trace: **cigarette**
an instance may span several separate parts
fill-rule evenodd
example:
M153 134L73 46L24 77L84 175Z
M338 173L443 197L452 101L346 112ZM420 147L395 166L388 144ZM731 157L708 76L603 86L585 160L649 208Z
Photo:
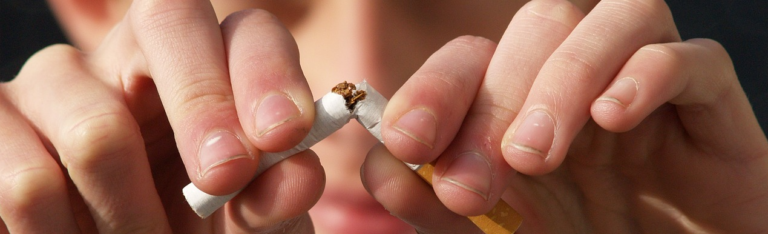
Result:
M315 102L316 118L312 127L306 138L295 147L286 151L274 153L264 153L260 159L259 166L255 174L254 179L267 169L277 163L295 154L306 150L342 127L354 118L382 143L381 128L381 119L388 100L364 81L356 85L345 82L339 84L330 92ZM500 200L492 210L483 215L468 217L471 221L486 233L514 233L522 222L521 216L504 201ZM216 196L208 194L197 188L194 184L190 183L183 188L183 193L187 201L196 214L202 218L206 218L238 194L241 190L228 195ZM430 184L434 167L430 164L419 165L403 162Z

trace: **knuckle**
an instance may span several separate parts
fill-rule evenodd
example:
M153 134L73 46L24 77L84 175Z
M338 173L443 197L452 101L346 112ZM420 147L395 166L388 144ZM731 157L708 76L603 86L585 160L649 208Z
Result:
M643 21L647 27L656 28L674 28L674 23L671 11L664 0L643 0L639 1L635 0L620 0L616 1L607 1L603 8L607 10L610 16L622 15L633 21ZM659 27L659 25L664 25L668 27Z
M549 66L554 66L555 70L566 71L565 78L572 79L576 82L582 84L587 83L591 83L592 80L598 72L597 66L592 61L587 58L583 57L586 53L583 52L584 48L576 48L573 46L568 47L563 47L553 53L546 63Z
M443 70L431 70L420 72L416 75L418 80L422 80L426 85L422 86L423 89L431 89L428 91L422 89L423 93L429 93L429 94L445 96L443 100L450 100L457 94L465 93L463 91L467 86L470 82L462 77L457 71ZM463 98L464 104L470 103L472 99Z
M197 112L201 109L211 107L210 103L234 103L234 97L232 94L231 88L227 82L215 79L210 76L203 78L197 78L187 79L177 83L179 85L175 91L172 102L178 105L179 111L187 114ZM176 113L168 113L172 115Z
M77 49L69 45L63 44L54 44L43 49L34 54L27 62L27 65L30 65L34 67L44 66L48 66L52 63L58 62L75 61L80 60L82 56L81 52Z
M729 54L723 46L717 40L699 38L688 40L687 43L692 44L693 50L699 50L696 52L691 52L691 54L701 54L701 57L708 58L701 61L695 62L702 66L710 69L698 71L696 76L705 82L697 82L703 91L699 95L706 98L700 98L705 103L712 103L718 100L725 100L725 96L737 89L741 89L737 88L739 81L735 68ZM689 67L694 67L695 65L690 64Z
M534 18L537 24L546 24L542 22L550 22L561 25L567 28L574 28L583 16L584 14L579 8L569 1L561 1L546 0L542 1L531 1L526 4L524 8L527 17Z
M457 48L466 49L470 51L486 51L490 49L492 51L495 47L495 43L489 39L483 37L477 36L468 35L464 35L456 38L450 41L446 46L451 47Z
M280 22L277 17L273 14L265 10L261 9L245 9L247 10L242 10L234 13L227 17L228 20L231 16L234 19L241 19L250 23L257 24L279 24Z
M469 111L467 117L469 121L477 122L489 129L507 129L511 123L514 117L518 115L519 109L524 101L525 100L519 100L515 97L508 97L508 94L499 94L499 96L491 97L486 97L478 96L478 98ZM477 129L473 130L482 132L482 130ZM498 98L500 96L503 98Z
M702 38L697 39L692 39L688 41L703 47L708 53L713 55L709 57L713 59L713 65L716 67L721 68L717 70L724 73L719 75L726 80L734 80L738 81L738 78L736 74L734 64L729 54L724 46L717 41L710 39Z
M260 27L272 25L282 25L281 21L273 14L265 10L261 9L248 9L244 10L238 11L227 16L221 23L222 32L233 31L229 28L234 28L241 24L246 24L250 27Z
M139 130L135 123L129 114L124 114L118 110L109 110L109 108L102 108L101 110L85 114L69 128L63 132L61 139L65 139L61 147L57 147L61 156L62 163L69 168L76 168L85 170L89 170L106 166L111 167L119 166L130 153L141 149L135 146L140 145L141 139Z
M64 190L63 176L59 170L53 170L39 165L37 166L21 168L7 174L2 178L3 182L2 191L0 191L0 202L15 213L21 214L39 211L50 205L50 202L55 202L55 197L63 194L59 193Z
M672 70L678 70L674 68L684 65L684 57L680 53L680 52L673 47L667 44L650 44L642 47L635 56L639 55L641 59L645 61L649 61L655 69Z
M55 44L44 48L31 56L22 67L17 78L8 83L16 83L20 82L25 83L29 83L25 77L31 78L43 75L50 76L51 69L50 68L52 65L64 67L71 67L76 66L83 61L83 54L77 49L69 45L63 44ZM56 70L66 70L64 69L56 69L52 72L57 72ZM39 74L41 73L47 73L45 74Z
M715 40L707 38L696 38L686 41L699 46L713 54L715 59L721 60L720 62L724 64L732 64L730 56L725 48L722 44Z
M646 55L651 57L660 59L665 58L674 61L678 61L682 59L677 50L673 47L667 44L649 44L641 47L640 51L647 53Z
M162 31L167 34L173 34L178 33L197 22L200 22L195 19L207 18L211 15L205 14L201 14L199 10L209 8L207 1L166 0L143 0L141 1L135 1L128 13L131 17L130 18L137 27L133 27L139 35L152 35L152 32Z
M55 44L44 48L33 55L30 59L34 61L38 59L48 61L52 60L67 61L72 60L71 57L78 57L82 56L81 52L76 48L70 45L64 44Z

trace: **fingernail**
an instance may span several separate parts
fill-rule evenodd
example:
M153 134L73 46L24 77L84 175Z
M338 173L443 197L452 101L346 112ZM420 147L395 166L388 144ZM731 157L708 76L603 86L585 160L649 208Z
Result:
M637 92L639 85L636 79L629 77L625 77L627 78L622 78L616 81L601 97L596 100L601 101L607 101L616 103L626 108L634 99Z
M204 178L207 172L216 167L232 160L243 158L252 158L238 137L227 131L218 131L208 135L207 139L202 144L199 151L199 158L200 166L198 169L198 178Z
M259 104L255 113L255 124L257 135L260 137L283 124L301 115L301 113L299 109L293 101L284 94L276 93L263 98Z
M526 117L514 133L509 146L513 148L508 150L518 150L535 155L539 156L546 159L548 152L552 145L554 138L554 121L544 110L532 110Z
M476 152L467 152L459 155L450 164L442 176L441 180L451 183L481 196L484 200L488 200L488 195L490 192L490 188L492 179L492 175L490 163L483 156Z
M431 149L433 146L435 140L437 124L435 116L429 112L421 108L417 108L408 112L399 118L393 127L397 130L415 140L425 145Z

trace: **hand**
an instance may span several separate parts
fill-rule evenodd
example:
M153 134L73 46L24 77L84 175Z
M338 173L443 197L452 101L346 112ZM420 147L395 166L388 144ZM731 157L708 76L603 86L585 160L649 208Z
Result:
M462 37L450 42L434 54L392 98L385 113L382 132L386 147L376 147L370 152L361 171L367 190L392 213L415 226L420 233L478 232L464 216L484 214L500 199L504 199L525 217L519 233L616 233L639 232L655 233L704 232L747 233L765 229L765 222L759 220L768 210L768 163L768 142L759 127L725 50L712 40L697 39L681 42L668 8L663 1L602 1L586 15L567 1L537 0L530 2L516 14L498 45L482 38ZM432 190L398 160L414 163L436 163Z
M16 79L0 86L0 121L5 125L0 130L0 201L1 233L7 229L13 233L130 233L277 232L311 232L312 226L307 211L319 198L324 182L323 170L314 152L304 152L280 163L249 184L258 164L261 151L280 151L292 147L305 136L314 119L313 100L299 65L297 46L288 32L272 15L263 11L251 10L235 13L219 25L209 1L147 1L135 1L126 16L110 33L95 52L86 54L64 45L51 46L34 55L26 64ZM183 199L181 189L190 179L201 189L212 194L228 194L248 185L241 194L211 218L203 220L196 216Z

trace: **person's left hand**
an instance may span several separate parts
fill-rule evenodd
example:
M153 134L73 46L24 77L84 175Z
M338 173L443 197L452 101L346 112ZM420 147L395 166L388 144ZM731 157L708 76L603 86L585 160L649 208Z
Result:
M384 116L382 132L386 147L374 147L360 171L369 192L391 212L414 226L421 233L469 233L478 231L464 216L484 214L502 197L526 219L518 233L618 233L647 232L654 233L716 231L731 233L746 233L764 229L765 222L757 220L767 212L768 145L739 83L728 55L718 43L703 38L681 42L669 9L663 1L602 1L586 15L566 0L534 0L523 7L515 16L498 45L484 38L462 37L450 42L434 54L392 98ZM436 162L432 189L399 161L414 163Z

